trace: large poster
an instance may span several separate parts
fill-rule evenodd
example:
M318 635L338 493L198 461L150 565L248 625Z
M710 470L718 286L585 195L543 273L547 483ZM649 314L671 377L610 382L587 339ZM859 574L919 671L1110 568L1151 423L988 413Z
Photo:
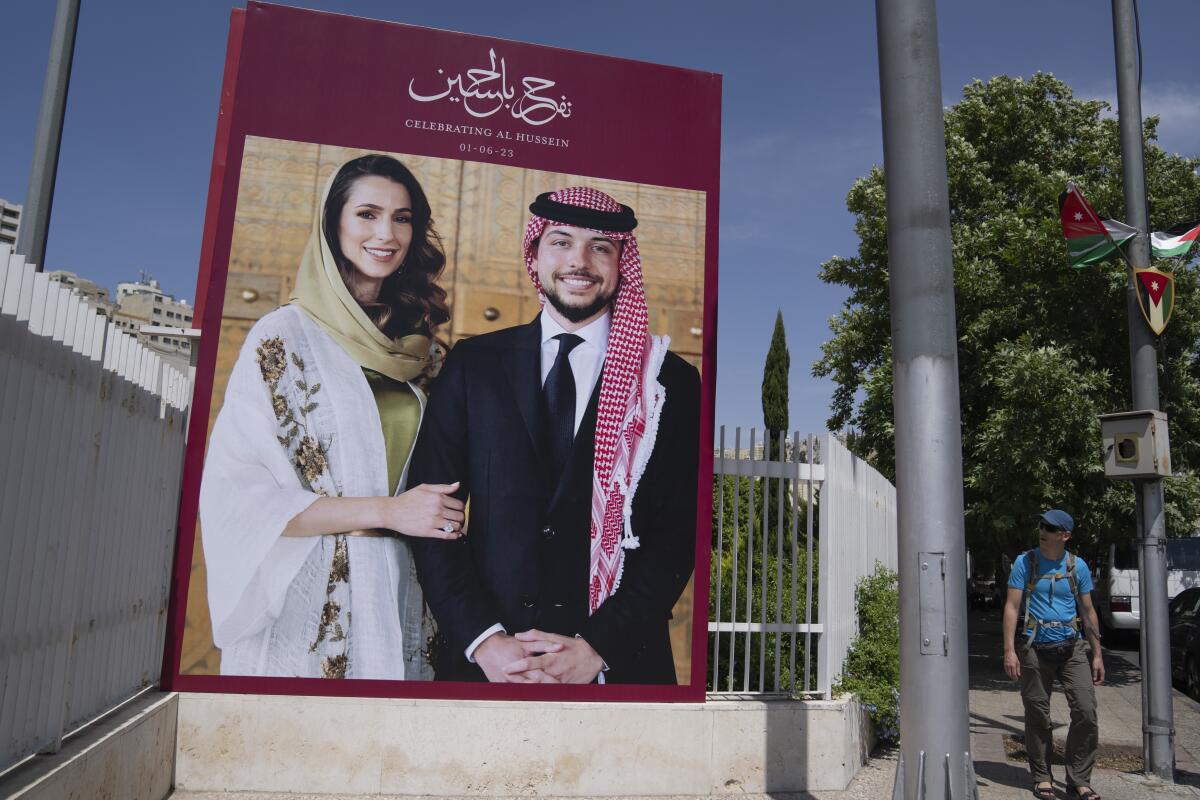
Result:
M176 690L466 698L703 700L709 569L720 102L720 76L580 53L251 2L233 13L195 313L202 327L163 682Z

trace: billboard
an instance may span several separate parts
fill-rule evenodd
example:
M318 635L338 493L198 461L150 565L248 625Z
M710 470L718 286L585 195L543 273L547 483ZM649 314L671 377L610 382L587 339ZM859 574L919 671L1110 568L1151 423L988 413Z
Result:
M704 695L712 457L720 95L717 75L499 40L251 2L233 14L207 212L195 319L202 326L163 679L174 690L417 697L700 701Z

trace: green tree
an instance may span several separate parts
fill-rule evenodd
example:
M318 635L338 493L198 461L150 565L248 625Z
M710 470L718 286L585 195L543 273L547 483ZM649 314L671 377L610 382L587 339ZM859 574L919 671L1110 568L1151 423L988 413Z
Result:
M788 426L788 376L790 365L790 357L787 346L786 337L781 311L777 311L777 315L769 348L764 366L761 394L764 422L769 445L768 452L772 461L778 458L780 434L786 434Z
M1125 218L1118 127L1105 102L1077 100L1068 85L1044 73L1026 80L1003 76L965 86L962 100L946 112L945 123L955 285L968 543L979 553L1020 550L1031 542L1032 514L1051 503L1071 509L1078 522L1084 545L1129 537L1133 530L1133 491L1129 485L1105 480L1100 463L1098 414L1128 408L1131 401L1125 291L1128 271L1120 257L1080 270L1069 269L1057 211L1057 197L1073 179L1102 216ZM856 429L850 446L892 478L895 470L884 173L879 167L853 184L847 199L860 243L856 257L834 257L821 266L821 279L851 290L812 371L836 381L830 427ZM1177 303L1170 324L1158 343L1162 408L1170 415L1174 478L1166 480L1169 532L1187 536L1200 518L1200 483L1192 474L1200 462L1200 312L1197 273L1183 264L1159 264L1175 271ZM1145 120L1147 188L1152 230L1200 216L1200 160L1167 153L1156 144L1158 120Z
M766 443L765 451L769 460L776 461L782 460L784 451L780 446L780 439L787 436L788 422L788 387L790 360L781 310L777 310L777 315L769 348L764 366L761 393ZM781 531L787 536L790 531L790 516L785 508L780 514L779 499L782 481L768 479L767 519L769 528L772 532Z

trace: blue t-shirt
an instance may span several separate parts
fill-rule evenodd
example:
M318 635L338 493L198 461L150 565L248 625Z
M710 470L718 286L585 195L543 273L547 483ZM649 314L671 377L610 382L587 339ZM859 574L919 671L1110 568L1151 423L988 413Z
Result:
M1040 577L1034 590L1029 593L1028 601L1031 616L1041 621L1055 621L1067 623L1076 618L1076 602L1067 575L1067 553L1056 561L1045 559L1039 550L1034 550L1038 560ZM1050 627L1042 625L1037 629L1036 642L1052 642L1075 638L1076 632L1070 625ZM1024 590L1028 577L1028 554L1024 552L1013 563L1007 587ZM1090 570L1082 558L1075 556L1075 570L1079 593L1083 595L1092 592L1093 584ZM1032 630L1026 629L1023 634L1026 638Z

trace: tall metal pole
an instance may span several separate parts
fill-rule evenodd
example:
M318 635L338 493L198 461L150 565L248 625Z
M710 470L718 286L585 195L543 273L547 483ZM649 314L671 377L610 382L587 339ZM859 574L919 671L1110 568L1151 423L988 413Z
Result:
M1162 481L1141 481L1137 488L1141 501L1138 528L1141 550L1140 591L1140 622L1142 629L1142 678L1145 683L1143 718L1145 770L1167 781L1174 781L1174 737L1165 554L1166 527ZM1138 268L1150 267L1150 250L1144 168L1144 145L1140 99L1139 48L1134 0L1112 0L1120 133L1126 221L1138 230L1127 251L1131 265ZM1159 410L1158 362L1154 336L1141 316L1132 271L1127 287L1133 409Z
M894 409L899 540L901 693L900 698L901 765L894 796L906 798L966 798L975 794L969 755L968 684L961 439L953 273L939 55L934 0L876 0L886 190L894 383Z
M58 0L54 22L48 63L39 113L29 183L15 250L26 257L27 263L33 263L39 271L43 269L50 216L60 148L64 115L80 5L80 0Z

